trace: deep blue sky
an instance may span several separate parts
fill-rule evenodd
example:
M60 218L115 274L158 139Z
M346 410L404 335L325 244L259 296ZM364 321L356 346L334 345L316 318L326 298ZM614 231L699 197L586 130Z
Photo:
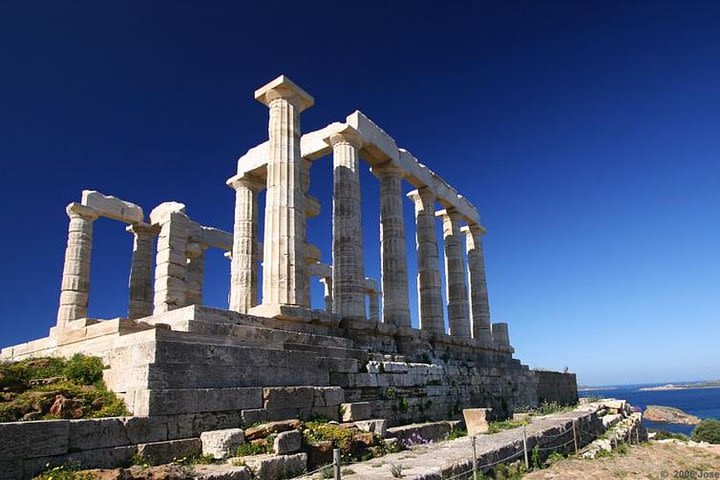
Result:
M486 262L493 320L508 322L517 357L534 367L574 369L583 383L606 384L720 377L720 224L720 3L709 2L423 2L264 2L47 2L0 2L0 199L4 213L0 249L4 254L0 284L0 346L45 336L55 319L67 225L64 205L79 199L82 188L96 189L138 203L148 212L163 200L186 202L189 214L202 223L232 230L233 192L224 185L241 154L267 137L267 108L253 100L252 91L283 72L316 97L316 106L303 114L303 131L315 130L360 109L479 207L486 228ZM131 239L119 223L96 221L90 314L106 318L125 314ZM311 192L323 201L323 215L309 223L309 237L329 259L331 161L326 157L313 167ZM367 275L378 278L377 180L362 173ZM205 303L223 306L227 295L229 266L219 251L209 253ZM411 203L407 201L408 245L414 246ZM415 257L409 257L410 277L415 277ZM316 287L313 303L322 304Z

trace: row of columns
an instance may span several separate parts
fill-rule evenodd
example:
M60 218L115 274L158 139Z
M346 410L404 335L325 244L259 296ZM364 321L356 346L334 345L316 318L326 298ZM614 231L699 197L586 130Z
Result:
M305 242L305 221L309 162L300 156L300 112L314 103L310 96L285 77L280 77L256 92L256 98L269 107L269 147L266 184L236 176L227 182L236 192L232 279L230 308L246 314L257 302L255 249L257 244L257 192L267 187L263 273L262 305L287 305L310 308L308 280L302 259ZM481 239L484 230L478 224L461 227L462 215L452 210L435 211L436 195L426 186L408 194L415 207L418 272L417 283L421 330L444 334L444 312L435 221L437 215L442 220L445 255L446 292L450 334L456 336L490 339L490 324ZM326 308L341 316L365 318L365 302L359 161L364 139L351 126L345 127L323 139L333 150L332 278L324 278ZM402 189L403 171L392 163L372 167L372 172L380 181L380 231L383 304L382 322L409 328L410 320ZM463 248L463 239L467 249L467 270Z

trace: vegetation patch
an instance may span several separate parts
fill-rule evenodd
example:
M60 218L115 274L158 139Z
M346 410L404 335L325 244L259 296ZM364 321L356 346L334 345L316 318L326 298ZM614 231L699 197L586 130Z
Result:
M697 442L707 442L713 444L720 444L720 420L710 419L705 419L693 430L692 439Z
M0 422L4 422L66 418L76 419L121 416L129 414L124 402L106 387L102 379L102 374L104 367L100 358L77 354L68 359L49 357L32 358L15 362L0 363Z
M489 426L488 433L491 434L497 433L501 431L519 427L529 424L529 422L526 418L522 420L509 420L497 421L489 422Z

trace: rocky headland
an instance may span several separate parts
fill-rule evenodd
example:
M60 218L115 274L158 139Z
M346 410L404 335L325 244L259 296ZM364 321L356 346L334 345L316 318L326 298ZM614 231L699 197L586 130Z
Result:
M696 425L700 423L700 418L673 407L649 405L643 413L643 416L646 420L654 422L690 425Z

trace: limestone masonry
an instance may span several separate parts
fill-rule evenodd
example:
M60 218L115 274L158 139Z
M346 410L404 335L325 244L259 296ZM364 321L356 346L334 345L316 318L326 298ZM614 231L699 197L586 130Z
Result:
M102 357L108 367L104 374L108 386L123 397L134 416L171 418L175 424L216 417L225 429L262 421L321 415L335 420L388 419L388 426L433 419L461 418L463 408L490 407L500 416L508 416L516 407L535 406L541 401L573 402L578 398L574 375L532 371L513 357L506 323L491 323L482 246L484 231L477 208L358 110L322 129L300 135L301 113L315 103L311 96L282 75L255 92L255 98L269 108L268 140L248 150L237 162L237 172L226 181L235 192L233 232L226 232L191 219L184 204L166 201L146 215L138 205L94 191L84 191L79 202L68 204L69 229L56 323L46 338L2 349L1 360L81 352ZM101 216L124 223L133 239L127 315L109 320L88 318L93 222ZM330 155L333 163L332 265L322 264L320 250L306 241L306 219L318 215L321 205L310 193L310 168ZM360 171L365 161L379 182L381 279L366 278L364 266ZM225 310L203 306L204 259L207 248L222 249L231 263L229 308ZM414 229L416 238L419 329L411 328L406 251L406 228ZM325 288L324 310L310 308L310 282L321 281ZM403 209L415 209L415 225L404 224ZM259 194L265 189L264 219L259 217ZM415 189L405 197L402 182L410 183ZM443 273L447 287L444 306L441 289ZM444 245L438 245L438 226L442 227ZM258 224L264 222L264 238L258 238ZM444 267L439 262L439 248L444 248Z

